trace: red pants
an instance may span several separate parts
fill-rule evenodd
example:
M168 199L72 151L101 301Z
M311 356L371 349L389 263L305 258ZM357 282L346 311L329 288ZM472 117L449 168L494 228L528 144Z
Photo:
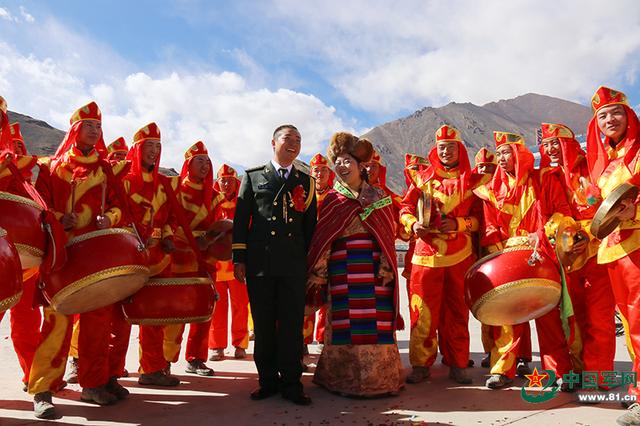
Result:
M561 323L559 309L555 307L552 311L535 320L538 334L540 353L543 369L548 369L554 371L558 379L571 370L571 362L567 343ZM490 374L500 374L514 378L517 358L526 358L527 350L521 347L529 342L529 355L530 353L530 331L528 323L514 325L507 325L499 327L493 327L495 345L491 354L492 369Z
M29 378L29 393L33 394L46 391L55 392L60 386L65 369L67 357L69 353L73 324L73 316L62 315L47 306L44 310L44 319L39 338L39 343L34 356ZM110 376L109 365L109 343L110 327L113 305L79 315L79 329L78 354L79 358L78 373L78 380L81 387L88 388L103 386L108 382Z
M131 324L126 321L120 303L114 305L111 320L111 330L109 344L109 369L111 377L122 377L125 370L126 356L129 345L131 330Z
M231 300L231 314L232 318L231 325L232 345L237 348L247 349L248 345L248 297L246 285L235 280L215 282L216 289L219 295L219 299L216 304L211 323L211 327L209 333L208 346L212 349L223 349L227 347L228 341L228 321L229 299Z
M640 353L640 250L636 250L628 255L616 261L607 264L610 279L616 303L621 313L628 321L629 329L629 335L632 347L635 354ZM633 371L640 375L640 357L635 356L633 360ZM637 395L640 395L640 390L634 386L629 386L629 393Z
M33 360L34 354L38 345L38 341L42 316L39 308L33 308L33 299L38 275L37 273L24 280L23 285L23 294L17 304L10 309L10 317L11 337L16 354L21 368L23 372L23 383L28 383L30 370ZM0 320L4 317L4 312L0 314ZM24 272L22 276L26 278Z
M598 265L595 257L587 262L583 268L568 274L567 281L574 311L575 320L578 330L576 334L575 343L571 345L573 355L579 357L580 365L574 365L574 371L612 371L614 366L615 348L615 302L606 265ZM581 366L583 370L575 368Z
M189 362L196 360L206 361L208 357L207 349L208 338L211 321L197 323L190 323L185 355L185 359ZM163 350L166 362L177 362L179 357L185 326L184 324L172 324L164 327L164 331Z
M474 256L470 256L461 262L450 267L432 268L412 264L409 295L410 301L411 327L410 342L410 362L412 366L431 366L435 362L439 344L444 358L452 367L467 368L469 356L469 342L468 319L469 311L464 298L464 275L474 260Z

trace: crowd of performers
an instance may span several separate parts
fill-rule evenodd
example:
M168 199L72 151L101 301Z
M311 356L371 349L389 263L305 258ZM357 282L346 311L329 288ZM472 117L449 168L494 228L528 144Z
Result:
M342 131L332 135L326 157L319 153L310 160L311 183L286 185L306 176L291 164L300 151L301 135L293 125L280 126L273 135L274 159L265 166L247 170L242 184L233 168L222 164L215 178L205 145L201 141L188 148L179 178L158 173L162 147L159 127L152 122L135 133L130 149L121 138L106 147L102 138L100 109L92 102L73 113L70 130L51 158L29 156L18 125L8 123L4 99L0 105L0 147L4 153L0 181L0 191L33 198L32 182L47 207L43 221L64 238L52 239L55 244L102 229L133 227L147 248L149 276L159 280L208 273L214 280L218 301L211 320L190 322L185 354L188 374L214 375L204 360L222 360L227 343L229 304L232 312L232 343L236 358L244 358L249 338L249 299L256 329L255 356L261 387L250 396L259 400L275 394L278 384L296 390L288 399L305 406L310 400L296 384L304 364L293 367L281 344L289 319L294 326L295 355L315 340L323 344L313 382L343 396L374 396L397 393L404 385L426 381L439 352L453 382L469 385L469 307L465 298L465 274L480 257L512 247L534 246L563 268L570 300L535 319L542 366L560 378L571 371L611 372L614 368L616 306L625 323L634 373L640 366L635 354L640 348L640 210L633 200L623 202L616 216L621 222L603 241L590 234L590 224L601 202L621 184L640 180L640 130L637 116L623 93L601 86L592 98L593 117L588 126L586 152L577 141L573 130L561 123L541 123L539 168L521 135L505 131L493 131L494 148L478 151L473 168L459 130L444 124L438 130L426 157L407 154L405 166L406 189L403 195L393 193L386 185L386 167L370 141ZM66 362L82 388L81 399L106 406L129 394L117 379L127 374L124 366L132 328L118 303L75 315L63 315L41 296L41 282L60 260L45 257L40 267L23 269L24 290L20 301L10 309L11 335L22 370L25 390L33 396L36 417L53 417L52 395L64 386ZM531 336L529 323L510 325L482 325L482 341L486 354L481 366L491 369L485 386L494 390L510 385L515 377L531 374ZM302 272L306 281L306 317L290 318L303 307L282 312L262 300L266 286L291 285L269 280L263 271L275 266L275 240L307 212L313 213L313 222L304 219L309 240L298 244L307 261L291 262L297 255L287 252L279 266ZM180 324L139 324L139 384L176 387L180 382L169 370L180 353L185 320ZM409 242L402 276L406 279L410 313L409 374L404 373L394 333L405 326L398 307L400 287L395 248L397 238ZM232 261L221 261L207 254L207 230L219 219L235 219ZM564 261L558 261L553 246L560 226L575 230ZM626 420L640 422L640 409L631 403ZM273 185L281 190L265 204L260 197ZM598 375L598 388L607 389L605 377ZM634 382L627 390L631 396L640 393ZM565 392L573 388L559 379L557 385ZM267 235L256 237L256 228Z

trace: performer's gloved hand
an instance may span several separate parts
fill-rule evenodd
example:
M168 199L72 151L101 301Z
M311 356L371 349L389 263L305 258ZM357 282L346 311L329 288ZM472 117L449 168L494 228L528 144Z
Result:
M235 263L234 266L234 276L236 280L242 283L246 283L246 265L243 263Z
M581 254L585 252L589 243L589 237L584 231L580 230L574 238L574 243L572 249L572 253L577 254Z
M428 228L419 222L415 222L412 227L414 234L419 238L423 238L423 239L427 236L428 232Z
M446 218L441 219L441 224L439 228L437 229L442 233L444 233L453 232L457 230L457 221L453 219L444 217Z
M166 253L171 253L175 251L175 245L172 239L168 237L161 240L161 244L162 250Z
M622 221L630 220L635 218L636 212L636 207L632 199L626 199L621 202L621 209L616 216Z
M60 221L62 224L65 231L69 231L73 229L77 224L78 216L74 213L67 213L62 216L62 217Z
M100 215L96 217L96 227L99 229L106 229L111 227L111 222L110 218L104 215Z
M203 236L196 237L196 240L199 250L203 251L207 249L209 245L208 242L207 238L204 236Z

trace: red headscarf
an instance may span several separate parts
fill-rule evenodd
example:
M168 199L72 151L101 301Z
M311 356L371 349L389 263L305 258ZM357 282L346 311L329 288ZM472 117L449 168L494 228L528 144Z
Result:
M572 188L571 177L571 172L580 158L586 158L586 153L583 151L575 137L574 132L568 127L562 124L541 123L542 137L542 142L552 139L559 139L561 150L565 174L565 181L568 188ZM548 167L551 163L551 159L545 152L542 143L539 146L541 157L540 168Z
M428 157L430 165L425 172L421 173L424 181L430 180L438 171L446 172L451 171L442 164L437 152L437 142L455 142L459 150L459 155L458 164L455 168L460 172L460 186L459 188L460 194L464 194L469 187L471 169L467 151L461 139L459 131L453 127L447 125L443 125L435 132L435 144L430 151Z
M101 121L101 112L98 106L94 101L76 110L71 117L70 122L71 126L55 153L51 158L51 171L53 173L61 162L64 156L73 148L77 147L77 138L83 122L89 120ZM94 147L97 153L99 158L106 158L107 152L105 144L102 135Z
M156 123L152 122L137 131L134 135L133 140L133 144L127 155L126 159L132 164L129 173L125 178L130 182L130 193L139 193L144 187L142 163L142 149L143 145L146 140L155 140L160 141L160 131ZM153 188L157 188L158 182L159 165L161 156L161 150L151 172L153 176L154 183ZM146 198L151 199L154 194L145 194Z
M230 177L235 178L236 182L236 187L233 196L230 198L234 199L238 197L239 189L241 182L238 176L236 170L232 167L226 164L222 164L220 168L218 169L217 173L217 177L215 182L213 188L216 193L222 194L219 183L219 179L226 177Z
M204 178L202 183L203 187L203 202L207 209L211 207L213 196L213 174L211 161L208 155L207 149L202 141L198 141L185 152L185 158L180 175L180 185L181 191L190 192L193 190L186 183L186 179L189 174L189 168L192 160L197 156L206 156L210 166L208 174Z
M11 133L10 124L8 119L7 108L7 104L5 99L0 95L0 115L2 118L2 125L0 129L0 152L5 152L14 153L14 147L11 138Z
M314 167L326 167L329 171L329 177L327 187L332 189L335 176L335 173L331 169L328 161L326 157L319 153L318 153L312 157L309 164L312 171Z
M519 199L524 187L522 184L524 180L534 168L534 158L532 153L526 148L523 137L517 134L505 132L494 131L494 139L496 143L496 149L506 144L512 145L515 161L515 180L516 184L509 188L509 178L506 172L502 168L498 167L491 181L488 185L491 189L493 193L508 202ZM504 191L508 188L507 192Z
M624 163L633 176L633 162L640 147L640 143L636 143L640 138L640 127L636 113L629 107L627 98L624 93L605 87L601 86L594 95L591 102L594 115L589 124L587 130L587 158L591 175L592 182L596 183L601 175L608 165L610 161L605 146L611 146L611 140L607 137L602 138L602 134L598 126L597 119L597 111L604 107L617 104L622 105L626 113L627 119L627 127L624 139L617 144L626 148L624 159Z

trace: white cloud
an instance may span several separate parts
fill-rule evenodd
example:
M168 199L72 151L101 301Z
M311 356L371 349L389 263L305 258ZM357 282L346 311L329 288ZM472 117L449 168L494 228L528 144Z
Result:
M16 18L10 13L10 11L5 8L0 7L0 19L1 19L9 21L17 22Z
M348 2L333 0L312 4L290 0L275 0L270 18L281 22L292 34L291 41L299 51L324 58L324 73L352 104L368 111L399 112L427 105L440 105L452 100L479 103L535 92L585 101L599 84L617 85L634 83L640 63L640 1L628 0L607 4L593 0L554 1L524 0L506 2L498 0L480 2L469 0L441 2L408 1L396 2L362 0Z
M21 6L20 7L20 12L23 18L26 22L31 23L35 22L35 18L29 13L25 7Z
M163 165L180 169L184 151L197 140L204 140L216 167L225 162L246 167L262 164L271 157L270 137L274 128L283 123L292 123L298 126L303 136L302 154L308 157L318 151L323 151L326 141L334 131L347 127L337 115L334 108L326 105L315 96L284 89L271 90L249 88L244 78L238 74L230 72L176 72L161 76L154 76L141 72L119 75L109 68L104 68L90 80L89 75L92 65L86 64L74 68L74 60L67 61L65 51L59 52L61 60L25 55L5 42L0 42L0 92L7 99L10 109L42 119L61 129L67 129L69 116L78 107L93 99L97 101L103 111L103 125L106 143L122 135L130 142L135 131L150 121L157 121L163 136Z

